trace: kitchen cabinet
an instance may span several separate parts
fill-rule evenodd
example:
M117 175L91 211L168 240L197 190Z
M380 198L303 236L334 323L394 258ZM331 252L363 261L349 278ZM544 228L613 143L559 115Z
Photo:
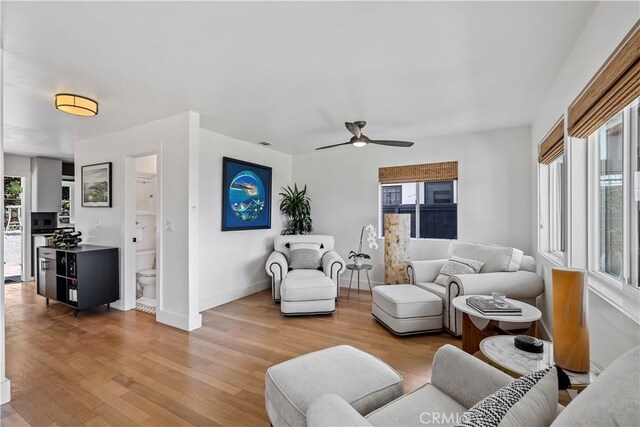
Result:
M74 248L61 249L45 247L38 247L38 256L37 293L46 298L47 306L51 299L75 309L73 314L77 317L78 311L106 304L108 310L111 303L118 300L120 287L119 278L119 261L118 248L92 245L81 245Z
M62 175L62 161L60 160L37 157L31 158L32 182L32 201L31 212L60 212L62 197L61 191Z
M47 297L47 305L50 297L52 299L57 299L57 291L56 270L55 266L56 258L56 254L55 249L47 248L39 248L38 258L37 289L37 294Z

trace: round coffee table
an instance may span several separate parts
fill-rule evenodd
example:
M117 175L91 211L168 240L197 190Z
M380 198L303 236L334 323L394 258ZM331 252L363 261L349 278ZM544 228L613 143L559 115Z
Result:
M511 375L517 377L544 369L554 365L553 352L553 343L543 340L543 353L532 353L521 350L515 347L514 342L514 336L500 335L485 338L481 342L479 346L482 354L487 360L491 364ZM580 391L590 384L595 377L595 373L578 373L565 370L571 381L571 388Z
M473 354L479 351L480 342L487 337L497 335L509 335L512 333L499 327L499 322L520 323L525 323L530 324L523 333L527 335L536 336L536 331L537 321L541 318L542 314L540 310L533 306L519 301L507 298L506 301L512 304L522 308L522 315L517 316L497 315L485 315L470 306L466 304L466 299L475 295L465 295L454 298L452 301L453 306L463 313L462 344L462 349L468 353Z
M349 286L347 297L349 299L350 290L352 285L353 274L355 270L357 273L357 281L358 293L359 295L360 283L360 271L365 271L370 292L371 294L371 286L368 271L374 267L370 264L365 264L357 265L353 264L349 264L345 267L351 271Z

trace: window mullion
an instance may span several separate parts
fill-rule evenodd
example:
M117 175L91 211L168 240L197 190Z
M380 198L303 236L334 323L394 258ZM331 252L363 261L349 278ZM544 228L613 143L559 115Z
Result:
M639 169L638 146L639 137L638 136L638 109L640 106L636 101L635 107L631 108L629 112L630 146L629 156L630 160L629 182L630 188L629 200L630 228L629 238L630 250L627 257L630 267L630 283L634 286L639 286L639 267L638 263L639 245L638 227L639 223L638 200L636 196L636 175Z
M548 214L549 222L548 233L549 245L549 252L556 252L556 245L557 221L556 214L556 166L555 162L550 164L548 168L549 174L549 216Z
M600 271L599 257L600 249L599 232L600 234L599 225L600 216L599 207L599 185L598 178L600 173L599 150L599 133L596 133L589 138L588 143L588 201L589 209L587 209L588 237L588 269L592 271Z
M416 182L416 209L415 220L416 238L421 238L420 229L420 187L421 183L420 182Z
M622 241L623 247L622 268L623 274L622 281L625 285L631 282L630 267L629 259L630 261L631 235L630 228L631 206L631 193L633 178L631 171L631 166L632 162L630 136L631 132L630 108L625 108L623 112L623 169L622 173L623 179L623 237Z

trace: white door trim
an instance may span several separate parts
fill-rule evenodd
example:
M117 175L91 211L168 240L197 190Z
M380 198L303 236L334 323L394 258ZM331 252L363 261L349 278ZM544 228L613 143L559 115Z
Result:
M123 256L124 280L122 304L122 310L136 309L136 246L133 240L135 236L136 206L136 179L135 158L156 155L156 164L157 168L156 183L156 260L157 266L156 271L156 292L157 298L156 319L163 306L162 295L162 267L161 263L163 243L161 226L163 221L162 202L163 187L162 172L162 146L160 142L153 147L134 152L126 152L124 158L124 202L123 225Z

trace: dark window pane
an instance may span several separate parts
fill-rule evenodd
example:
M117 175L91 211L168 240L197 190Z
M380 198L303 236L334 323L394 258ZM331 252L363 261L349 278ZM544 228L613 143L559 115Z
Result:
M448 182L430 183L425 183L425 200L422 202L428 204L443 203L453 203L453 180Z
M424 189L425 195L424 199L420 205L420 238L432 238L457 239L457 205L454 201L454 181L446 181L448 182L424 183Z
M396 206L402 204L402 186L399 185L395 186L382 186L382 202L383 206Z

